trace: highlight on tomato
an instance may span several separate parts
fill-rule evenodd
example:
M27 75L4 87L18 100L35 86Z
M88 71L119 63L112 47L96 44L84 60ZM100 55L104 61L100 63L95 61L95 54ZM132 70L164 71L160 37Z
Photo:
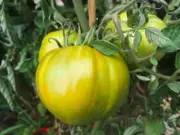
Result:
M95 49L85 45L83 46L72 46L61 48L55 49L48 53L42 60L37 69L36 76L36 84L39 97L41 101L48 110L55 116L65 123L75 125L80 125L89 124L95 121L100 120L110 115L119 108L119 107L126 99L128 94L130 82L129 70L124 60L119 54L115 55L108 56L104 55Z

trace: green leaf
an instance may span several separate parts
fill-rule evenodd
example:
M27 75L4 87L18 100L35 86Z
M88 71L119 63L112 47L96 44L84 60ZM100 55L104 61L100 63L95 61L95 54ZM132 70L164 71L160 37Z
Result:
M14 133L15 131L16 130L25 126L22 124L18 124L20 125L16 125L12 127L10 127L2 131L1 131L0 135L7 135L9 133Z
M128 20L127 23L129 27L134 27L135 25L135 27L139 26L140 21L139 20L139 13L135 11L131 8L130 7L127 11Z
M10 22L7 17L4 6L4 2L2 0L0 4L1 8L0 9L0 24L1 24L0 26L1 36L3 36L3 37L2 41L0 37L0 42L7 47L12 47L13 45L13 40L10 30L9 26L10 26L9 22Z
M148 84L148 88L150 92L151 96L152 95L156 93L156 89L158 88L159 84L159 82L157 78L153 75L151 75L151 80Z
M30 128L25 128L22 134L23 135L27 135L32 134L32 129Z
M180 49L180 25L174 25L172 26L166 27L166 28L162 30L163 34L170 39L171 39L171 40L174 44L176 47L176 48L169 46L168 46L164 48L162 48L162 51L167 52L172 52L176 51Z
M163 34L159 29L150 27L148 28L146 28L145 31L146 36L149 42L152 43L157 46L161 48L169 47L168 48L170 49L165 51L170 52L171 52L175 50L178 50L178 47L174 46L176 45L170 40L172 39L170 39Z
M152 120L149 120L145 121L145 135L159 135L163 134L165 130L165 126L163 120L158 120L160 119L154 120L156 119Z
M23 15L23 19L27 21L25 22L29 22L33 19L33 15L31 10L29 6L22 1L21 2L21 11Z
M38 9L41 5L41 0L33 0L35 5L35 9Z
M80 25L78 25L78 39L76 43L74 44L77 45L82 45L82 33Z
M180 135L180 131L176 131L174 135Z
M48 130L48 135L57 135L57 133L51 130Z
M46 109L43 105L42 103L39 103L37 107L38 111L42 117L43 116L44 116L47 110Z
M46 27L47 23L48 24L51 19L50 19L53 13L52 7L51 9L46 0L41 0L42 4L43 14L43 21Z
M179 42L180 44L180 25L174 25L172 26L166 27L166 28L162 30L163 34L165 35L170 39L178 46L179 45L180 47Z
M156 58L150 58L150 61L152 65L157 66L158 64L158 60L157 62Z
M176 113L177 114L174 114L168 118L168 122L169 121L173 123L176 123L176 121L180 116L180 114Z
M172 3L171 1L172 6L179 6L180 4L180 0L172 0Z
M134 125L126 129L123 135L134 135L136 133L143 131L142 127L138 125Z
M154 0L152 1L156 1L156 2L167 6L168 5L166 1L164 0Z
M13 100L10 94L9 90L7 86L2 78L0 78L0 92L6 100L9 106L12 111L14 110L14 105Z
M104 131L99 130L99 131L96 132L95 135L105 135Z
M136 76L139 80L146 81L150 81L150 78L148 77L143 76L136 74Z
M122 134L122 132L119 126L120 125L116 123L112 123L110 124L113 129L115 128L117 130L117 134L120 135Z
M24 35L23 31L27 28L28 25L22 24L18 24L20 25L15 25L13 26L13 30L17 32L16 33L17 35L15 36L22 40L25 40L23 39L24 37L23 33Z
M7 67L7 73L8 73L7 77L12 87L14 92L16 93L16 86L14 73L13 69L9 64Z
M65 23L66 21L66 19L57 11L55 11L53 15L53 17L55 21Z
M175 65L176 69L180 69L180 53L179 51L176 55L175 61Z
M146 23L146 18L145 14L140 11L139 14L139 21L138 28L139 28Z
M28 72L30 68L31 70L33 66L32 59L28 59L24 60L22 64L18 67L15 69L22 73L27 72Z
M137 52L137 50L141 42L142 38L142 36L140 32L138 31L136 31L134 40L133 43L134 41L134 46Z
M24 47L20 53L20 59L15 68L15 70L19 70L23 64L26 60L26 58L28 51L29 48L28 47Z
M0 65L0 69L3 69L7 67L7 62L4 60L2 60Z
M39 54L37 50L35 53L34 51L34 56L32 58L33 67L37 68L39 62L38 61L38 56Z
M88 45L93 41L95 33L96 27L93 25L88 32L83 42L83 45Z
M13 135L33 135L33 133L36 129L33 125L29 125L23 124L26 125L21 128L17 129L17 131L13 132ZM20 122L19 122L20 124L22 123Z
M119 47L107 41L103 40L95 40L97 41L93 41L92 46L98 50L100 52L105 55L112 55L118 53L120 49L119 48Z
M180 14L180 7L177 8L177 9L169 13L174 14Z
M180 93L180 82L175 82L171 83L168 83L167 85L169 88L170 89L176 93Z

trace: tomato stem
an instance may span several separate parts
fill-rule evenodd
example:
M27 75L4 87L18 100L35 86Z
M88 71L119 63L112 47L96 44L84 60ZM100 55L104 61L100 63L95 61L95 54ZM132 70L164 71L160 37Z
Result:
M126 44L125 46L125 40L122 29L121 24L120 18L118 14L116 12L114 15L113 13L112 19L113 17L113 22L117 30L119 36L122 42L122 45L123 49L127 49L125 48Z
M83 32L87 32L89 29L88 25L88 21L86 17L86 16L82 2L82 0L73 0L74 7L79 21L82 28Z
M136 96L140 98L144 101L144 105L146 113L148 112L148 102L147 97L146 97L142 95L137 92L136 91Z
M141 67L141 69L148 73L149 73L156 76L156 77L166 80L170 79L170 76L167 76L153 71L147 68L143 67Z
M180 24L180 19L176 19L178 20L170 21L171 20L166 21L166 24L169 25Z

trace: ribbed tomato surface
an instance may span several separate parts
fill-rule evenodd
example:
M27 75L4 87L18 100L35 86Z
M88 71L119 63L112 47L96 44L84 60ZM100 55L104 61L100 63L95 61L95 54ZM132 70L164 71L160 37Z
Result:
M96 50L91 48L87 46L70 46L72 47L61 48L53 50L46 55L39 64L36 75L36 83L39 96L42 102L49 111L65 123L78 125L87 124L93 121L99 120L106 117L114 111L123 103L127 96L129 87L129 72L127 67L124 61L120 55L112 56L106 56L102 54Z

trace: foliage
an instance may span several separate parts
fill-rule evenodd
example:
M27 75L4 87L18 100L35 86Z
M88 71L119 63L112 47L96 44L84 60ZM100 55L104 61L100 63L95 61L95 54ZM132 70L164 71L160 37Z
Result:
M161 31L154 28L149 28L145 29L148 41L153 43L158 47L157 51L165 53L164 58L158 62L153 56L147 57L150 58L151 67L146 67L138 63L148 58L140 59L136 56L132 56L139 67L131 72L131 87L128 100L118 111L114 116L108 118L103 124L102 128L97 131L95 135L144 135L158 135L163 133L166 135L180 134L180 81L179 83L180 63L180 0L155 0L151 1L135 0L128 1L124 0L96 0L97 14L97 20L95 25L87 33L80 30L78 18L73 7L73 2L69 0L63 0L65 6L58 6L55 0L0 0L0 89L0 116L2 116L2 122L0 122L0 135L4 135L10 133L17 135L28 135L48 132L49 135L53 135L59 133L75 135L83 134L88 135L93 127L92 125L80 126L73 126L62 123L54 118L45 108L41 103L36 92L35 78L35 74L38 63L38 54L43 37L48 33L54 30L65 28L70 28L79 31L80 38L79 43L84 40L84 43L90 44L99 51L105 55L111 55L119 52L121 48L112 41L117 41L127 44L126 37L122 37L121 31L117 34L108 31L108 36L103 32L104 26L110 19L115 19L118 13L126 10L130 13L136 13L134 17L129 16L129 23L134 26L132 31L137 31L147 20L146 12L155 12L168 26ZM142 39L140 33L136 32L133 45L137 48ZM83 4L86 15L88 11L87 4L87 0L83 0ZM120 51L131 52L128 47ZM114 5L113 9L110 5ZM136 18L135 20L130 18Z

